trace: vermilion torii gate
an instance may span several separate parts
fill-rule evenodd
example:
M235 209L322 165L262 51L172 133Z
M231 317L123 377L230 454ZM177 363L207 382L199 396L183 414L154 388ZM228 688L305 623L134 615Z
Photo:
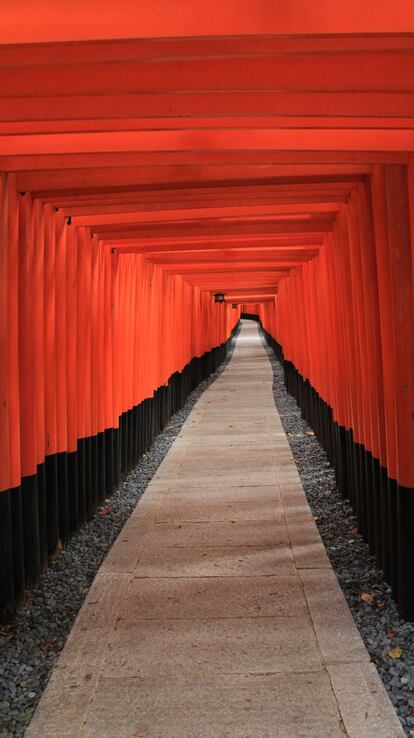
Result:
M298 0L281 9L273 2L222 1L216 11L197 0L180 5L158 0L105 10L96 3L68 7L64 22L47 2L2 9L0 29L0 534L1 556L0 597L3 614L11 612L65 539L86 519L143 451L195 384L219 362L241 311L258 314L269 339L285 363L286 381L329 452L342 492L351 498L363 532L392 586L403 615L414 618L414 447L413 322L414 104L414 10L410 2L394 2L387 7L351 2L343 9L326 0L314 3ZM224 304L214 303L213 292L224 292Z

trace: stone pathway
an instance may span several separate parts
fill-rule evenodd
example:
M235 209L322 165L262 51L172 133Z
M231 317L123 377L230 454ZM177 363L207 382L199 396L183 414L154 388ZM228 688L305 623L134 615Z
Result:
M89 592L26 735L35 738L404 738L399 721L358 633L330 565L303 492L297 470L272 398L272 371L254 323L244 322L231 364L200 399L101 568Z

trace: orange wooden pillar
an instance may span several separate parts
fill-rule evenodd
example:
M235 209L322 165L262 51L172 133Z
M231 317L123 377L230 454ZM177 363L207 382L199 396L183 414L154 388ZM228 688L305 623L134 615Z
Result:
M45 238L45 220L44 205L37 199L33 204L34 228L34 266L31 278L31 293L35 298L31 307L31 318L32 330L35 336L34 367L34 390L36 434L37 474L37 490L39 527L40 559L41 571L46 567L48 558L47 533L46 473L45 465L46 445L45 422L45 350L44 284L45 270L44 258Z
M389 525L391 541L393 589L399 601L402 614L408 617L414 617L414 583L412 575L412 564L414 560L414 541L412 533L414 524L414 460L412 452L414 445L414 419L412 409L414 405L414 377L412 251L407 171L406 166L388 165L376 168L373 174L372 184L379 290L386 433L386 466L388 482Z
M62 545L70 533L69 515L68 462L67 458L68 444L67 421L68 410L67 405L67 328L66 321L67 299L66 285L67 271L67 226L61 211L53 211L53 218L55 225L55 277L56 283L55 306L56 336L56 452L58 503L58 523L59 539Z
M78 239L75 227L71 225L67 227L66 240L66 309L66 386L67 420L67 467L68 479L69 531L72 532L78 528L80 516L79 503L78 437L78 383L77 378L78 356L78 256Z
M386 522L383 518L383 496L381 492L381 461L385 453L384 407L382 393L382 361L380 327L378 284L375 244L371 211L369 200L369 187L361 184L354 193L354 198L360 235L359 245L361 280L361 299L363 311L364 333L364 366L366 379L364 393L367 400L366 425L364 430L365 444L365 475L368 500L368 528L367 535L372 553L376 555L378 564L382 568L388 566L389 552L389 539Z
M36 329L33 325L33 307L43 298L38 289L39 285L32 282L35 271L35 248L33 204L30 195L20 195L19 210L19 375L20 399L20 430L22 509L24 544L25 574L27 586L31 587L36 583L40 570L40 536L39 527L37 475L37 457L35 381Z
M44 287L44 325L45 347L45 447L46 454L45 463L47 516L47 530L48 554L53 557L58 551L59 527L58 494L57 445L57 370L56 317L56 238L55 223L50 206L45 206L45 239L44 262L45 266Z
M20 406L18 355L19 317L18 290L19 255L18 244L18 204L15 186L15 177L0 174L0 349L2 359L0 363L0 548L1 552L0 581L0 618L9 619L15 606L19 604L23 596L25 580L23 546L23 535L21 505L20 470Z

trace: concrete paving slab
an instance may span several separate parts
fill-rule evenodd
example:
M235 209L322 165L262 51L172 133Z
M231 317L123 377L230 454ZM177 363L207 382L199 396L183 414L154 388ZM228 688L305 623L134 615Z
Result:
M116 738L132 738L139 736L162 738L344 738L329 681L325 673L250 676L217 676L213 678L137 679L101 679L85 727L84 738L114 738L110 725L117 724Z
M334 692L348 738L404 738L403 730L382 683L373 664L361 664L356 668L354 664L345 664L329 665L328 670Z
M283 545L274 546L214 547L186 547L162 549L156 546L152 547L145 547L136 570L137 576L146 577L182 577L247 576L251 577L266 575L290 575L295 573L294 561L290 549Z
M207 452L212 447L217 447L221 449L230 446L238 446L244 449L254 448L265 449L270 449L274 451L276 442L280 440L281 432L276 432L272 433L264 431L253 433L234 436L230 435L218 434L214 436L201 436L190 435L177 437L175 443L178 448L189 448L193 454L195 449L199 452Z
M121 615L124 620L163 618L175 619L182 618L267 617L275 616L286 618L306 616L308 611L301 584L297 576L268 577L192 578L171 578L149 579L137 578L133 580L124 601Z
M104 561L100 570L101 573L124 573L133 572L136 567L139 558L143 550L147 534L154 523L154 517L145 512L146 508L144 505L140 514L130 518L122 530Z
M262 443L255 446L250 446L244 443L240 444L231 443L223 445L217 442L204 448L192 444L188 444L181 451L186 463L186 470L190 470L198 464L201 469L208 464L207 469L211 472L212 460L212 454L214 454L214 470L228 467L229 468L235 467L235 469L255 468L259 470L269 467L273 468L277 457L277 453L274 441L269 441L266 448Z
M301 671L316 671L322 669L320 654L309 616L282 618L253 618L187 619L119 620L113 632L113 636L105 654L102 670L102 676L130 677L216 674L289 673Z
M298 522L301 518L305 520L310 519L314 519L309 506L308 502L301 496L297 495L296 497L292 496L293 497L287 500L285 497L283 500L283 509L286 520L287 519L294 517Z
M309 518L302 517L299 522L296 518L286 517L286 525L295 563L296 569L310 569L331 568L330 562L314 521L309 515Z
M100 571L96 577L88 593L84 603L75 621L59 659L59 666L74 669L88 667L89 671L94 671L99 668L103 652L107 645L109 637L120 611L130 583L132 580L130 574L120 573L105 573Z
M147 533L145 541L148 547L170 548L175 547L197 547L206 546L210 548L215 547L274 546L283 545L287 546L287 534L284 522L268 521L263 519L254 521L226 521L204 522L158 523Z
M261 464L256 460L251 457L244 460L237 461L237 455L233 453L233 458L230 459L228 465L220 452L214 466L214 477L216 480L221 478L240 478L241 467L248 478L254 477L258 484L265 484L270 477L273 482L275 478L273 470L274 466L272 461L269 457ZM179 473L180 477L191 477L209 479L211 472L211 454L209 458L203 457L200 461L198 465L193 458L186 460L185 467L181 465ZM265 473L269 476L264 477ZM215 452L212 450L212 456Z
M160 487L155 485L155 483L151 482L146 489L144 495L139 500L133 512L139 511L141 517L146 517L153 521L163 500L165 490L164 486ZM131 522L134 516L131 516L127 522Z
M328 664L354 662L369 662L369 655L359 634L333 571L330 569L302 570L299 575L303 583L306 599L314 626L315 631L324 661Z
M265 500L281 504L277 486L273 484L268 485L244 486L228 486L222 483L213 487L207 486L202 488L198 487L174 487L174 480L171 480L171 484L164 487L161 507L169 501L173 504L176 501L178 505L182 500L187 503L191 501L195 504L203 502L214 504L218 501L229 502L255 502L257 499L260 503Z
M222 473L215 472L207 476L207 472L203 475L198 474L196 470L186 473L182 466L179 474L173 478L169 477L163 483L170 488L201 487L216 487L225 485L229 487L256 486L260 486L275 485L277 480L275 471L251 471L247 470L245 474L240 472L222 470ZM156 481L160 482L164 481L160 477L156 477Z
M212 435L216 436L224 434L229 434L234 436L243 435L247 435L251 432L254 433L262 431L266 429L266 424L264 419L260 421L247 419L237 422L231 422L222 419L222 421L213 423L198 425L198 424L190 428L190 426L182 430L183 436L191 432L194 436L205 435Z
M37 709L34 717L25 733L25 738L80 738L85 718L90 707L99 679L99 671L86 665L78 664L74 670L57 664L41 700L41 707ZM115 738L115 733L111 734Z
M241 400L236 407L232 409L228 406L225 407L223 402L218 405L209 406L203 409L203 411L200 415L195 417L189 424L189 426L201 423L206 424L211 424L217 426L218 428L222 427L223 421L227 423L235 422L239 421L244 422L246 421L246 411L240 407ZM263 421L265 416L264 411L255 411L252 406L250 409L249 407L248 417L253 422Z
M29 729L26 738L254 738L403 738L398 720L360 638L333 573L302 488L296 465L272 400L272 371L255 326L244 323L232 361L195 407L102 566L80 612Z
M282 517L282 507L276 500L255 500L243 502L222 500L198 502L190 498L187 503L179 500L173 495L172 501L165 500L156 517L156 522L192 522L215 521L248 521L257 520L276 521L280 522Z

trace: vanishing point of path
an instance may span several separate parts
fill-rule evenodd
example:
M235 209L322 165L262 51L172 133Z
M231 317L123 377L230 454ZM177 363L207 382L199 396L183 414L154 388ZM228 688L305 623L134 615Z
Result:
M244 321L231 364L200 399L98 573L78 617L26 735L37 738L403 738L402 729L358 633L330 565L303 492L298 473L272 397L272 371L255 325Z

